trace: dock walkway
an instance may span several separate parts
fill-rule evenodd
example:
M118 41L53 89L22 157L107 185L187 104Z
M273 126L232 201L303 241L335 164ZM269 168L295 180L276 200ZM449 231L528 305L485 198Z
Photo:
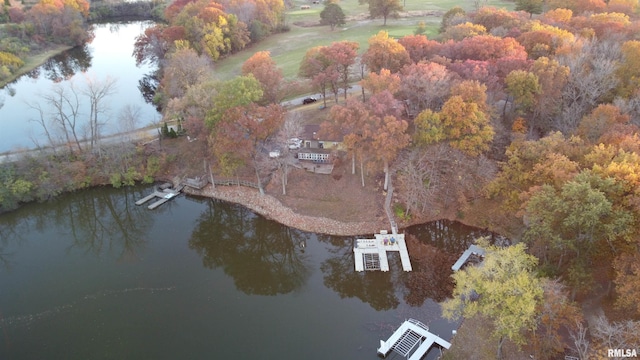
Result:
M407 249L404 234L387 234L385 230L379 234L375 234L375 239L356 239L353 250L354 254L355 270L359 272L366 270L374 270L389 271L389 267L387 255L387 251L395 251L399 252L404 271L412 271L412 268Z
M427 326L421 322L413 319L408 319L391 335L387 341L380 341L380 346L377 351L381 356L386 357L390 351L394 351L402 356L411 360L420 360L434 344L449 349L451 345L449 342L430 332Z
M485 250L473 244L460 256L460 257L452 267L453 272L454 271L458 271L468 260L471 255L473 255L484 256L485 252Z
M136 205L141 205L155 198L159 198L158 200L150 204L148 207L149 210L153 210L163 204L180 194L180 193L185 186L181 186L175 189L168 188L161 186L151 194L135 202Z

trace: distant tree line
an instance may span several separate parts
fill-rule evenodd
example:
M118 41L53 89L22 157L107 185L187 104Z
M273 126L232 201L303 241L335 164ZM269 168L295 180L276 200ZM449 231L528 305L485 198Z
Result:
M165 6L165 1L154 0L152 1L134 1L112 2L96 1L92 2L89 18L90 21L101 21L120 18L125 19L151 19L159 21L163 19L163 13Z

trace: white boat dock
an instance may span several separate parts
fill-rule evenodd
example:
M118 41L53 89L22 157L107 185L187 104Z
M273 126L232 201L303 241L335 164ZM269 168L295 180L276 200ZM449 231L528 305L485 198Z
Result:
M391 335L387 341L380 341L380 346L377 351L379 355L386 357L390 351L394 351L404 357L410 360L420 360L434 344L449 349L451 345L449 342L430 332L427 326L421 322L413 319L408 319Z
M385 230L379 234L375 234L375 239L356 239L353 251L354 252L355 270L359 272L367 270L374 270L389 271L389 267L387 255L387 251L395 251L399 252L404 271L412 271L412 267L410 261L404 237L404 234L387 234Z
M471 255L484 256L485 252L485 250L473 244L461 255L461 256L452 267L453 272L454 271L458 271L468 260Z

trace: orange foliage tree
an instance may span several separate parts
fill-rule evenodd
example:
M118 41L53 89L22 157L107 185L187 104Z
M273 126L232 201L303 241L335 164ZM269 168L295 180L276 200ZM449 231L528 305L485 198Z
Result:
M408 53L402 45L394 39L389 37L388 31L383 30L369 39L369 47L363 56L363 61L371 72L378 72L382 69L388 69L393 73L397 72L405 65L409 64L411 61Z
M425 35L406 35L398 40L398 43L403 46L408 53L412 62L416 63L424 60L428 60L440 52L442 45L440 42L433 40L429 40Z
M278 103L280 99L280 93L283 76L281 71L270 56L270 51L261 51L256 53L247 60L244 63L241 70L243 75L253 74L253 75L261 84L263 92L263 100L269 103Z

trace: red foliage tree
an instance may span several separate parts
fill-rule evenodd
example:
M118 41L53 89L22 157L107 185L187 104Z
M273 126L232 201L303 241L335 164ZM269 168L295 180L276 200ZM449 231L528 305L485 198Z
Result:
M526 49L514 39L509 37L505 38L501 38L490 35L482 35L463 39L462 41L456 42L450 41L444 44L442 51L442 55L453 60L495 60L500 58L509 57L516 59L527 59Z
M398 43L402 45L407 51L412 62L416 63L425 60L429 60L435 55L439 53L442 46L440 42L433 40L429 40L425 35L406 35L398 40Z

